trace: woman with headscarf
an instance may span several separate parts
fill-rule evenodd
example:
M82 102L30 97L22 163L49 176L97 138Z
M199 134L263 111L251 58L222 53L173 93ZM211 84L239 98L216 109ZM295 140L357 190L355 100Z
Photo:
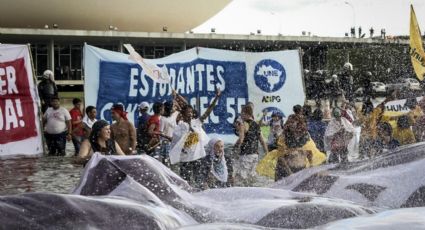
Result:
M228 183L229 171L227 165L227 160L224 155L224 142L220 139L214 138L209 141L207 148L207 156L203 160L202 167L203 167L204 187L205 189L210 188L215 188L226 187L227 181Z
M354 136L355 130L352 124L348 120L343 117L339 108L334 108L333 113L334 118L330 122L327 127L325 134L325 150L329 153L328 162L331 163L348 162L348 147L349 143Z
M125 155L118 144L111 138L111 133L110 126L108 122L104 120L100 120L93 123L92 130L88 139L84 140L81 145L79 154L74 162L80 164L84 164L89 161L94 152L98 152L104 155Z

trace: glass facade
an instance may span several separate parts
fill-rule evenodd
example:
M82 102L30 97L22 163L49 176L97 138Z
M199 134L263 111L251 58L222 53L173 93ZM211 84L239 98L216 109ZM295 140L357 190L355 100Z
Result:
M35 73L37 76L41 76L46 69L48 69L48 46L45 44L34 44L30 46L31 48L31 52L34 65L34 69Z
M84 44L54 44L54 66L55 80L61 81L66 80L83 80L83 48ZM48 44L32 44L31 49L35 72L37 76L41 76L46 69L49 69L49 55ZM151 59L160 58L182 51L182 46L152 46L134 45L134 48L145 58ZM97 47L113 51L120 51L118 44L107 45L101 44L91 44Z

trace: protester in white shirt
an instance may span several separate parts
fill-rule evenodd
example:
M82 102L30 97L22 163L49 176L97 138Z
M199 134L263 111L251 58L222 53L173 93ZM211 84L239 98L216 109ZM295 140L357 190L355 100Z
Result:
M181 111L182 117L182 121L176 127L173 133L173 137L170 154L170 160L171 164L175 164L181 162L180 167L180 176L194 186L202 186L202 175L201 170L202 158L206 157L205 147L208 143L209 139L202 126L204 122L212 111L216 104L221 94L221 90L217 89L215 98L209 106L205 113L197 119L193 119L193 115L194 109L189 105L184 106Z
M60 106L60 102L59 98L55 97L51 99L51 106L46 111L43 116L43 121L45 132L45 136L49 152L49 155L56 156L65 156L65 152L66 140L70 141L72 137L71 135L72 131L71 117L68 110Z
M161 144L160 154L162 163L167 166L170 166L169 156L169 152L171 148L171 143L173 135L174 130L177 125L177 118L179 114L179 112L174 110L174 105L173 101L168 101L164 103L164 112L160 119Z
M97 121L96 117L97 115L97 111L95 107L93 106L87 106L85 111L86 113L86 114L83 119L83 123L84 135L86 139L89 138L92 128L93 124Z

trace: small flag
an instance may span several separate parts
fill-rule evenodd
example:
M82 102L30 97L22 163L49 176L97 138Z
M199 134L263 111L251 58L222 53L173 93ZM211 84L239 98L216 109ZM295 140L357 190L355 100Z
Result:
M150 77L153 81L160 83L169 83L171 82L171 78L168 73L168 71L165 65L164 64L161 68L155 64L147 62L140 54L135 51L131 44L124 44L124 46L127 50L129 53L129 59L134 61L139 64L144 71L146 75Z

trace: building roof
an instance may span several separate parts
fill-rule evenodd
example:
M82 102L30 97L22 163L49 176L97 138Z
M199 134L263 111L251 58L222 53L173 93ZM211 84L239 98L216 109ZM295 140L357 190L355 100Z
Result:
M116 0L74 0L70 1L64 0L3 0L0 9L0 27L13 28L45 28L45 24L52 29L54 23L58 28L65 29L90 30L108 30L131 31L157 32L162 31L165 26L169 32L186 32L201 24L216 14L228 4L231 0Z

